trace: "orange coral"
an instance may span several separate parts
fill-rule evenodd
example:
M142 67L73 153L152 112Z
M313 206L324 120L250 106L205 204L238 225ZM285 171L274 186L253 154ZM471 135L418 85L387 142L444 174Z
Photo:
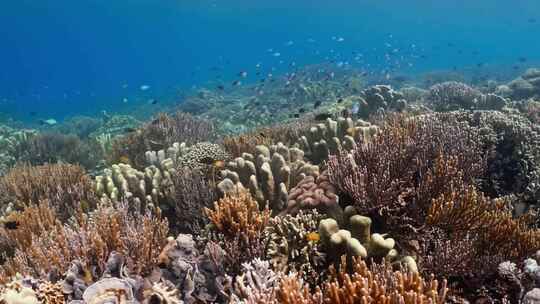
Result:
M506 202L500 199L496 200L490 200L472 186L467 188L452 191L450 195L442 195L434 200L428 214L427 223L460 235L471 233L477 235L483 252L493 255L500 255L512 259L521 259L530 255L540 248L540 229L531 229L532 218L528 214L517 218L513 218L511 211L506 208Z
M102 204L95 211L88 214L81 213L67 225L62 225L56 218L56 213L47 207L47 203L43 202L38 206L28 207L19 217L19 227L13 231L2 230L2 234L14 236L15 252L0 268L0 281L4 281L17 273L38 277L45 277L48 272L55 269L61 273L65 272L73 260L79 260L88 267L95 266L97 271L103 271L108 257L112 251L116 251L130 259L131 270L135 273L147 273L157 262L158 256L165 244L168 227L167 221L162 219L159 209L152 213L142 214L135 212L128 212L128 206L120 204L115 206Z
M270 303L307 304L354 304L358 303L397 304L410 304L433 303L441 304L445 302L447 290L446 281L441 284L432 277L426 281L417 273L406 273L399 271L394 271L387 264L374 264L370 269L361 258L354 261L353 274L332 270L332 278L321 287L311 292L308 286L303 284L296 275L282 277L275 297Z
M258 238L268 223L270 216L270 211L267 206L264 210L260 211L258 204L247 191L239 191L235 193L227 196L214 203L214 211L205 207L205 211L210 220L214 225L217 231L227 237L234 238L240 235L247 239L251 239Z

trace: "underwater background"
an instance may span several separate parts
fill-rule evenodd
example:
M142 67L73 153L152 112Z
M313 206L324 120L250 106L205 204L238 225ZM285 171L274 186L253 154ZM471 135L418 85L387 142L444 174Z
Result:
M536 304L540 303L540 42L540 2L516 0L434 1L223 0L37 1L20 0L3 3L0 10L0 300L0 304L262 304Z
M278 75L292 71L291 62L299 66L331 61L344 63L376 73L411 74L436 70L458 70L479 73L495 69L503 78L520 72L511 68L517 64L520 70L539 61L540 45L535 40L540 34L540 4L535 1L518 0L440 1L256 1L153 1L135 0L127 2L95 1L23 1L4 2L0 15L0 30L2 41L0 52L0 109L4 115L18 120L31 121L37 119L28 115L30 107L42 118L52 117L59 120L77 114L96 114L103 110L114 112L128 112L133 105L154 98L166 104L180 103L193 87L219 82L231 83L240 71L250 72L246 81L257 81L253 72L258 62L264 71ZM140 91L142 85L150 86L149 91Z

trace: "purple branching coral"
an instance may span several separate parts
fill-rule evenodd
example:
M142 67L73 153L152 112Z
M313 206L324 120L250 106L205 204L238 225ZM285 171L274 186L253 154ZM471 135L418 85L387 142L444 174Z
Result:
M447 191L452 183L472 183L483 174L485 166L485 158L477 139L478 135L475 131L455 121L449 116L442 114L406 118L402 116L389 119L383 127L381 133L370 142L359 146L350 153L342 153L330 159L328 167L331 182L338 188L344 198L352 201L359 213L372 218L377 222L384 222L388 226L386 230L396 232L406 227L415 229L422 226L432 199Z

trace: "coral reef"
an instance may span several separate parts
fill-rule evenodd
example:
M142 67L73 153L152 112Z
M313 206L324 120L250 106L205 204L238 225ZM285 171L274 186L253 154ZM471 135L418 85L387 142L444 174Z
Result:
M157 151L171 146L175 143L184 143L191 145L198 142L211 140L215 137L213 124L208 121L196 118L186 113L178 112L172 115L164 114L160 114L150 122L144 124L132 132L123 137L117 139L113 144L112 152L109 158L109 163L117 163L123 158L127 159L134 168L141 169L146 165L145 151Z
M227 164L227 169L221 171L222 181L217 185L221 192L226 193L234 192L240 189L248 189L254 198L258 201L261 206L268 204L274 212L280 212L286 205L288 201L288 189L291 189L307 176L317 176L319 173L319 168L304 161L304 157L303 151L296 148L289 148L280 143L269 147L265 146L257 146L255 155L244 153L242 157L237 158Z
M297 142L298 147L304 151L306 158L310 160L315 164L319 164L328 159L329 155L337 153L342 150L351 150L355 148L357 143L369 141L371 137L377 133L378 128L365 121L361 120L354 121L350 118L339 117L336 121L329 118L324 123L320 123L312 127L299 138Z
M266 248L265 257L269 259L273 269L279 272L287 273L290 271L302 273L302 277L313 286L320 282L322 273L325 265L325 255L320 249L320 236L318 232L318 223L322 217L316 211L306 212L301 210L294 216L288 214L271 218L268 226L265 230L265 240Z
M351 199L358 212L386 225L386 230L397 234L399 229L414 230L414 227L422 227L432 199L448 191L448 184L465 182L469 183L482 176L486 163L478 138L478 134L472 128L467 128L448 115L427 115L411 118L400 116L389 119L369 145L360 145L350 153L344 152L331 158L328 168L330 180L347 200Z
M448 111L461 109L472 110L500 110L506 105L507 101L501 96L489 93L487 94L483 94L478 90L463 83L450 81L437 84L431 87L426 98L435 111Z
M12 211L21 209L29 205L36 205L43 201L48 201L58 211L61 218L66 219L74 215L81 209L85 211L89 211L96 207L98 199L94 192L91 179L80 166L65 164L52 164L54 165L32 166L24 165L16 167L11 170L4 176L0 178L0 199L2 210L2 215L7 215Z
M2 149L0 152L0 176L6 173L11 167L15 165L19 158L19 156L22 150L21 146L37 133L32 130L19 130L8 127L9 126L0 125L0 146Z
M301 181L293 188L289 191L288 202L286 207L280 214L297 214L300 210L307 209L315 209L336 219L340 219L342 211L339 205L339 199L336 188L329 182L328 173L324 172L317 177L308 176Z
M540 69L532 68L526 70L524 74L505 85L499 86L497 89L497 91L504 95L516 100L525 99L536 97L540 97Z
M364 90L363 90L361 95L363 98L360 105L360 109L358 115L363 118L368 118L369 116L378 112L391 111L389 110L398 111L403 111L407 106L407 101L401 93L393 90L390 86L382 85L376 85Z

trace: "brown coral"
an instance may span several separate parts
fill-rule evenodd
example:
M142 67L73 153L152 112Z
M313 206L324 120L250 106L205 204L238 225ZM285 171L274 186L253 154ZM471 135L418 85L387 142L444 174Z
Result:
M87 211L93 209L96 205L98 200L93 190L91 179L86 173L82 167L76 165L64 164L49 164L51 165L35 166L23 165L13 169L4 176L0 178L0 201L5 205L10 205L12 210L21 208L27 205L36 204L43 200L47 200L51 203L51 207L57 209L62 219L64 220L75 214L77 210L81 208Z
M227 196L214 203L214 211L205 207L205 211L216 230L225 236L232 239L238 236L241 236L246 239L258 238L267 225L270 218L270 211L267 207L262 211L259 210L259 205L251 196L247 191L238 191L237 193Z
M533 220L528 214L514 219L504 200L490 200L472 186L466 188L454 190L450 195L442 195L434 200L428 214L427 223L459 235L470 233L478 236L481 250L486 255L499 255L514 260L520 260L534 253L540 246L540 229L530 229Z
M165 240L167 232L167 221L162 219L159 210L144 214L128 212L126 203L120 203L116 205L101 204L95 211L88 214L82 214L67 224L61 225L58 220L54 221L55 213L50 213L46 206L34 207L29 207L31 211L25 211L22 216L44 215L47 220L34 220L27 222L20 220L21 234L18 238L18 246L24 245L31 240L31 245L26 247L16 247L14 256L8 259L0 269L0 282L17 273L34 276L38 278L45 277L50 271L55 270L61 273L66 271L73 260L80 260L86 267L93 268L98 273L104 271L107 259L112 251L116 251L129 258L129 264L133 273L146 273L157 263L157 259Z

